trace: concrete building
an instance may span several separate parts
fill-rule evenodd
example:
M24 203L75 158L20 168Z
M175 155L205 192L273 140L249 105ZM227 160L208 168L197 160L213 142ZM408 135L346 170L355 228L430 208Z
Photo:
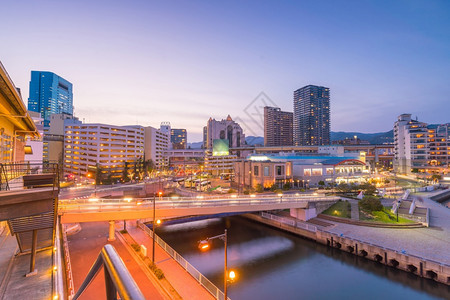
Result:
M65 123L69 122L73 124L81 124L83 123L72 115L62 113L64 114L52 114L50 117L50 127L46 131L43 138L43 158L44 162L56 162L62 164L64 157L64 139Z
M294 144L298 146L301 145L326 145L330 144L330 93L329 88L319 86L309 85L294 91L293 103L294 107L293 133L294 135Z
M100 167L105 177L120 178L123 176L123 171L127 163L132 163L144 157L144 128L141 126L117 126L97 123L81 124L76 120L65 120L64 133L64 170L66 174L71 174L79 178L89 177L89 173L96 172L98 166Z
M449 130L450 124L436 125L432 125L412 119L410 114L402 114L394 124L394 171L401 173L408 174L413 171L422 172L427 172L448 173L449 169L449 139L450 141Z
M172 148L175 149L186 149L187 141L187 133L186 129L171 129L170 139L171 139Z
M213 149L213 141L217 139L228 140L229 148L238 148L245 145L245 136L241 127L239 124L232 120L232 119L228 114L227 118L220 121L210 118L208 121L206 128L206 149Z
M277 154L257 155L251 155L245 160L240 160L235 163L235 181L243 185L250 185L254 187L259 184L266 188L270 188L274 184L280 188L286 183L290 183L292 187L301 188L313 186L317 186L321 180L326 184L352 183L350 182L360 183L365 182L370 173L370 168L364 161L364 157L361 157L347 153L344 155L329 154L315 155L294 155L291 153L281 153Z
M41 117L40 113L28 111L29 114L35 124L36 128L39 133L39 137L27 137L26 141L25 150L25 156L24 158L25 162L29 162L31 164L37 164L42 165L43 161L43 145L44 127L44 123Z
M264 109L264 146L293 146L293 113L281 111L281 109L279 108L265 106Z
M8 74L1 62L0 63L0 163L24 162L25 156L26 137L36 138L40 137L34 122L28 113L20 94Z
M31 71L30 91L28 101L28 110L40 113L42 118L44 119L44 126L48 127L50 123L50 118L51 114L58 114L63 113L73 115L73 100L72 83L57 75L55 73L43 71Z
M163 128L163 130L150 127L145 127L145 139L144 152L145 160L152 160L156 168L160 169L161 168L167 167L169 162L167 157L163 154L170 148L170 129Z

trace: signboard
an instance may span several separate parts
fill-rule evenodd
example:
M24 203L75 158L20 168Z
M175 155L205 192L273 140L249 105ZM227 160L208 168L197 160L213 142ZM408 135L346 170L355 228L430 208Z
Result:
M213 156L224 156L229 155L229 143L228 139L214 139L213 142Z

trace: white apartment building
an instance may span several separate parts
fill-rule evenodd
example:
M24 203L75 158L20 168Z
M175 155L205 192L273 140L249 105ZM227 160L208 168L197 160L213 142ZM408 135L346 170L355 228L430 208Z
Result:
M145 143L144 148L145 160L152 160L155 165L157 169L168 167L169 162L168 158L164 152L170 148L170 128L166 133L160 130L152 127L145 127L144 131L145 133Z
M66 120L64 128L64 170L66 174L71 174L77 177L82 178L89 176L89 172L95 172L97 165L101 168L103 172L108 174L113 178L118 178L122 177L126 162L131 163L143 158L144 154L144 128L141 126L118 126L94 123L86 124L80 124L79 122Z
M401 173L408 174L413 170L420 172L448 172L450 147L449 140L450 140L449 131L450 124L438 125L432 125L412 119L410 114L402 114L394 124L394 171Z

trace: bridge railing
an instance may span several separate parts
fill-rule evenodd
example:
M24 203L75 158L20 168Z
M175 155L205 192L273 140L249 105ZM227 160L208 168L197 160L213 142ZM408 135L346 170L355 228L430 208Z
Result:
M264 218L276 221L293 227L302 229L307 230L312 232L316 232L317 231L317 227L315 226L302 221L291 219L293 218L288 218L279 216L264 212L261 212L260 215Z
M276 197L275 196L258 198L254 197L223 199L207 199L195 198L195 201L190 198L186 199L170 200L166 198L162 200L156 199L156 209L173 209L205 207L238 206L252 206L278 204L296 204L323 201L339 200L339 197L322 196L298 197L300 198L290 197ZM69 211L86 211L119 210L140 209L153 209L153 198L135 199L100 199L94 198L95 199L60 200L59 205L60 212Z
M212 294L216 299L223 300L224 298L224 293L217 287L207 278L171 247L165 242L159 236L155 235L155 242L170 256L196 280ZM146 226L142 222L138 221L137 224L139 228L140 228L152 238L153 238L153 231Z

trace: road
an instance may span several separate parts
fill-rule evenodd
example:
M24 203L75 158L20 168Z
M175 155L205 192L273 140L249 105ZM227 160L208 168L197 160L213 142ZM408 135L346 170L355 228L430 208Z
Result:
M68 240L74 283L75 292L77 291L84 280L88 272L98 255L104 245L108 243L113 245L124 262L132 276L138 285L146 299L165 299L160 292L147 277L122 243L118 240L111 242L107 242L108 230L109 226L108 222L97 222L93 223L81 223L82 230L74 235L68 236ZM106 299L105 287L103 269L88 287L82 295L81 299Z

